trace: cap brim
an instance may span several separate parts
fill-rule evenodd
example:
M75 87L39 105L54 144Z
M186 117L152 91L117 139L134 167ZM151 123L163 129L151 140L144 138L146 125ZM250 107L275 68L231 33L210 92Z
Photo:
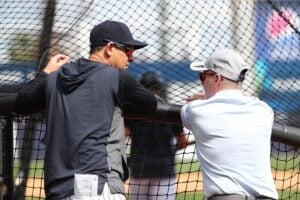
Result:
M135 49L140 49L147 46L149 44L135 40L131 40L131 41L122 42L122 44L126 45L131 46Z
M208 69L205 65L204 61L194 61L196 62L192 62L190 65L190 69L194 71L202 72L208 70Z

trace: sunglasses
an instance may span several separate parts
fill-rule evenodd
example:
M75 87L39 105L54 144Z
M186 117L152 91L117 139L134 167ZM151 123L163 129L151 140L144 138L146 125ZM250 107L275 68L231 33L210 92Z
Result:
M199 73L199 78L201 82L204 82L207 76L210 75L214 75L218 73L211 71L204 71Z
M122 50L126 53L127 56L131 56L134 50L134 49L131 45L130 47L120 43L105 39L106 42L112 42L114 46Z

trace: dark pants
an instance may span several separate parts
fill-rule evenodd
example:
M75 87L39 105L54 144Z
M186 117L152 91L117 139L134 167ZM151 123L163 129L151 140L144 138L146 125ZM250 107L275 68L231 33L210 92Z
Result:
M261 196L257 197L251 196L245 196L234 194L227 194L229 195L223 194L225 195L215 195L208 197L208 199L206 200L273 200L272 198Z

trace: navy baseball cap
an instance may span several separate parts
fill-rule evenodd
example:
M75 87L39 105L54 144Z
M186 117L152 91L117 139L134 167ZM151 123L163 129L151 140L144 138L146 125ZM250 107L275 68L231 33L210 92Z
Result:
M98 46L102 46L106 45L109 41L115 42L123 45L132 47L135 49L139 49L144 47L148 45L147 44L143 42L133 39L133 37L127 25L121 22L107 20L95 26L92 30L90 34L90 47L93 48Z

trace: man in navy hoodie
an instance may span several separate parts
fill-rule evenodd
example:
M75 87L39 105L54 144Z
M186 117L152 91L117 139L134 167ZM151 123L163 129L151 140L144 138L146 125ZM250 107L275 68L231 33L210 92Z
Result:
M90 55L88 59L82 58L73 63L67 63L57 70L53 72L46 67L44 71L38 74L36 78L23 88L18 95L15 105L16 112L26 114L38 111L46 108L47 127L46 140L45 171L45 185L46 199L52 200L61 199L72 199L76 200L91 199L125 199L124 181L128 178L128 171L125 156L125 142L123 114L142 114L155 112L157 105L154 95L143 87L130 75L125 70L133 60L133 52L137 49L144 48L147 44L134 39L128 27L123 23L115 21L105 21L94 27L90 34Z

